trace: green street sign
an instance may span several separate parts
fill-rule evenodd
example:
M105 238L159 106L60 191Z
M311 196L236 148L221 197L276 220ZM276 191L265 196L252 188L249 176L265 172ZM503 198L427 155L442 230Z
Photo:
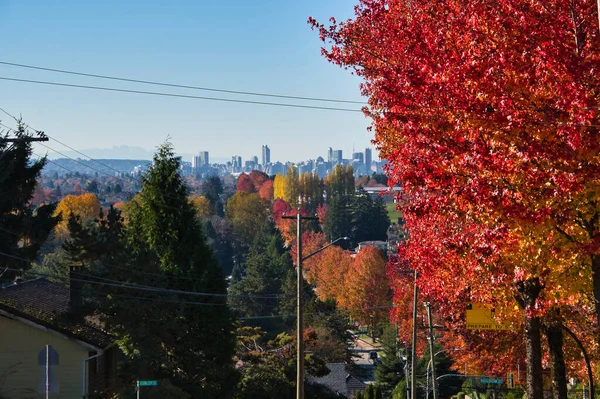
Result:
M158 381L156 380L142 380L138 381L138 386L143 387L154 386L158 386Z
M504 382L500 379L486 378L481 378L480 381L481 383L486 384L501 384Z

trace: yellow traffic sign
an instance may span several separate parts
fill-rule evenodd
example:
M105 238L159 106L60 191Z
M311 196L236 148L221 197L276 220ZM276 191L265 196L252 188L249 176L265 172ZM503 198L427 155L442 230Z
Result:
M493 309L474 304L468 304L466 312L466 329L475 330L510 330L510 325L499 323L494 317L494 311Z

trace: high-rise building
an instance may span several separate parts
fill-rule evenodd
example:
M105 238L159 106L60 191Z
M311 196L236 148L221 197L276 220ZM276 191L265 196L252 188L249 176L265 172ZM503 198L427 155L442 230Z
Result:
M271 163L270 156L270 150L268 146L267 145L263 145L262 148L262 164L263 166Z
M358 161L360 163L364 163L364 154L360 152L356 152L352 154L352 159Z
M371 175L372 155L372 151L370 148L366 148L364 154L364 161L367 175Z
M241 156L234 155L232 158L232 171L234 172L240 172L243 166L242 164L242 160Z
M200 157L196 156L192 157L192 163L191 161L192 167L193 170L198 169L200 166Z
M327 158L327 162L333 162L333 151L332 147L329 147L328 149Z
M343 155L342 150L334 150L333 152L333 156L332 163L337 164L342 164L343 160Z
M200 165L198 166L207 166L210 164L209 161L209 152L207 151L202 151L199 153L200 161Z
M255 166L258 165L258 158L257 156L253 156L252 159L253 163L254 161Z

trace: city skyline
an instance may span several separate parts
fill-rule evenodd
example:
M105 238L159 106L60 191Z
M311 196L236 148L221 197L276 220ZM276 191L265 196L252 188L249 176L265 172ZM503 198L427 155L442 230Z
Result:
M371 123L360 110L367 100L360 95L359 79L328 63L321 55L319 35L306 23L309 16L326 22L330 16L350 17L353 13L352 5L343 0L291 2L249 2L235 0L227 3L186 2L171 4L147 1L89 3L68 1L52 4L40 3L33 8L22 2L0 2L0 12L8 35L0 62L0 88L8 97L0 106L13 115L22 116L25 123L83 152L115 146L141 147L152 152L169 137L177 154L192 154L204 147L216 157L226 158L236 154L246 159L257 155L261 161L260 145L269 143L273 161L300 160L318 156L326 157L326 148L334 143L348 155L355 148L368 146L374 135L366 129ZM35 67L229 91L250 92L256 95L218 92L126 82L41 70ZM165 93L157 95L90 89L89 86L126 90ZM82 88L27 82L22 80L87 86ZM14 122L7 115L0 115L2 123L14 127ZM307 100L307 97L348 101L352 103ZM30 28L22 30L21 15L27 15ZM62 152L67 150L51 140L47 145ZM48 153L53 159L61 156L41 147L38 153ZM262 96L262 94L305 97L301 99Z

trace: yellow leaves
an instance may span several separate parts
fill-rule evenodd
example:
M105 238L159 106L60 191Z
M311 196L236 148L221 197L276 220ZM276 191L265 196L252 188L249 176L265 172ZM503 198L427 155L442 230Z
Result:
M278 173L275 177L274 182L274 199L283 199L285 196L285 179L282 175Z
M54 216L61 215L62 221L56 226L55 231L60 238L66 238L68 235L68 219L71 214L81 217L82 220L91 220L99 216L101 207L98 198L93 194L87 193L80 195L68 195L60 201L55 211Z
M202 196L196 196L191 198L191 202L195 209L198 216L204 217L208 217L214 214L214 211L210 202L206 197Z

